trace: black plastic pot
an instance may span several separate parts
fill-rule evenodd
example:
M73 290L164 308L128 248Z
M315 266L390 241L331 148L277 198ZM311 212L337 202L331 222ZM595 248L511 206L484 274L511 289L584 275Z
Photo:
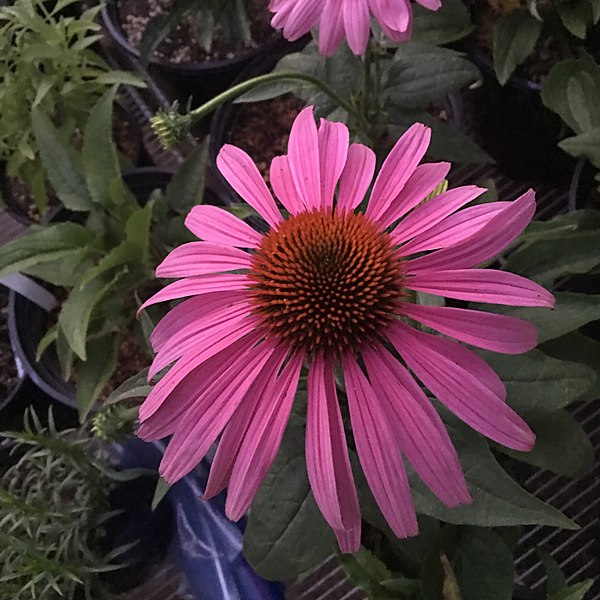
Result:
M536 182L545 182L563 186L568 186L576 161L557 146L563 125L560 117L545 107L541 98L541 85L518 76L514 76L502 87L497 80L491 58L478 50L471 48L470 53L471 59L479 68L483 76L483 86L477 92L477 105L478 119L481 123L482 146L497 162L501 170L513 178Z
M234 79L255 59L268 59L273 53L288 52L294 47L284 40L279 33L274 33L272 37L258 47L247 50L230 59L208 61L200 63L174 63L154 58L149 60L149 73L172 89L175 96L184 103L192 97L192 107L198 106L228 88ZM118 8L118 0L109 0L102 10L103 23L109 34L116 44L121 54L137 62L140 58L140 52L130 44L122 28ZM268 72L266 66L260 73Z
M44 353L39 362L35 360L38 344L48 329L49 314L39 306L15 292L11 292L9 298L9 334L14 353L22 369L43 392L59 403L76 410L77 406L74 386L63 379L53 345ZM154 189L166 187L173 174L169 171L149 167L138 169L124 176L124 180L142 205ZM63 208L53 215L53 220L62 221L77 217Z

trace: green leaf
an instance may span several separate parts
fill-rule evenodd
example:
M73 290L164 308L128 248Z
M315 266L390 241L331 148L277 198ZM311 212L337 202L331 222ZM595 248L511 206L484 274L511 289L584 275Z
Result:
M476 67L458 53L447 49L414 42L409 42L400 46L395 53L391 67L388 73L388 80L384 93L389 99L390 103L409 108L420 108L431 103L444 100L450 92L457 91L477 81L480 76Z
M473 28L469 14L464 3L460 0L445 0L440 9L436 11L432 11L420 5L413 5L413 31L411 40L434 45L444 45L458 40L469 34Z
M599 127L600 123L595 122L598 113L597 98L600 93L600 69L591 56L582 51L580 58L566 59L554 65L544 79L541 94L542 100L545 106L559 115L570 128L577 133L584 133L578 122L582 121L581 112L585 110L589 111L594 127ZM568 94L570 80L575 80L579 82L579 88L571 87L571 99ZM583 96L584 102L580 101Z
M94 201L105 208L118 203L115 198L119 196L123 200L130 197L130 193L122 180L117 150L112 138L112 113L117 87L113 86L105 93L91 110L85 129L82 153L84 170L89 191Z
M0 255L0 278L19 271L23 271L35 265L46 263L73 256L83 257L86 251L86 245L92 241L92 235L83 226L72 223L62 223L38 229L31 233L3 245Z
M569 587L548 598L548 600L583 600L586 594L594 584L594 580L589 579Z
M523 489L503 470L494 457L484 439L464 425L453 420L453 425L449 428L462 465L473 502L469 504L447 509L412 472L409 476L417 512L432 516L448 523L475 525L484 527L511 526L523 524L541 524L577 530L577 525L556 509L533 496Z
M56 324L47 331L38 344L36 351L36 355L35 360L39 361L44 353L51 344L57 341L58 335L58 329Z
M577 132L585 132L595 127L600 127L600 107L597 102L597 95L600 90L598 83L590 73L583 71L575 77L571 77L568 82L567 91L567 100L570 111L578 126Z
M126 241L108 251L96 265L91 265L89 269L85 270L84 276L79 279L78 284L80 287L85 286L89 282L112 269L126 264L132 258L131 253L131 248L129 243Z
M115 335L92 339L87 342L87 359L75 362L76 394L80 422L84 421L96 400L111 377L116 367L118 351L120 342L119 337Z
M532 52L541 32L543 24L537 19L524 7L508 14L502 15L495 24L493 32L493 46L494 66L498 80L504 86L514 71Z
M70 146L63 138L44 111L40 109L34 109L31 114L33 130L38 147L51 184L61 201L68 209L76 211L88 211L93 207L93 201L88 191L83 172L80 165L74 158Z
M567 587L566 579L558 563L547 551L540 547L535 550L545 569L547 578L546 585L546 595L550 596L562 590Z
M567 334L592 321L600 319L600 295L590 295L581 293L563 292L555 292L556 306L553 310L534 308L502 308L501 312L508 315L529 320L538 328L538 344Z
M96 79L96 83L108 86L117 85L127 85L142 88L147 86L141 77L135 73L116 70L98 75ZM101 35L99 39L103 39Z
M600 398L600 342L597 341L577 331L575 331L562 337L554 339L543 344L540 348L544 353L557 359L573 361L585 365L594 371L596 375L596 380L594 384L587 388L585 392L577 396L577 400L581 402L593 401Z
M526 418L555 411L568 405L588 391L597 379L593 369L580 363L557 359L546 355L539 350L533 350L517 357L489 352L480 353L499 376L506 386L508 403Z
M566 29L575 36L581 39L585 39L588 26L592 25L592 7L584 0L572 0L569 2L557 2L555 6L561 20Z
M156 486L155 490L151 504L151 510L154 511L166 496L170 489L170 484L166 480L159 476Z
M566 138L559 142L559 147L569 154L577 158L585 158L591 162L594 166L600 168L600 126L573 137Z
M139 373L127 379L110 394L104 404L105 406L111 404L134 398L146 398L152 389L152 385L148 385L148 368L146 368Z
M528 422L536 436L536 444L532 452L519 452L508 449L501 448L504 453L519 460L543 469L547 469L557 474L572 478L578 478L588 473L594 465L594 449L586 434L574 418L565 410L554 412L530 418Z
M87 283L82 287L75 287L63 305L59 317L59 325L72 349L83 362L87 359L86 347L87 333L92 312L105 295L113 288L124 272L120 271L111 279L106 276L101 276Z
M314 500L307 477L304 447L304 430L298 419L292 415L276 460L264 481L253 503L244 537L244 555L258 574L268 579L279 580L292 579L320 563L332 552L334 545L333 533L324 520Z
M390 595L380 588L380 582L391 578L392 574L386 566L378 557L362 546L357 553L352 554L340 555L340 561L346 573L354 585L361 589L367 596L371 600L380 600L390 598Z
M491 530L475 527L467 527L460 530L460 537L458 546L453 558L454 570L459 583L462 600L512 600L514 569L512 553L499 536Z
M540 239L523 246L512 252L503 268L508 271L518 273L534 280L545 286L550 286L557 278L567 275L586 273L600 264L600 231L584 231L564 234L562 238L554 236L550 239ZM557 252L557 248L561 249Z
M125 229L126 237L126 241L129 247L130 255L129 260L131 263L140 265L144 267L148 265L149 259L150 229L153 209L151 201L143 207L137 209L128 218Z
M74 287L80 280L82 272L88 272L88 269L92 267L93 263L90 257L91 253L89 247L84 247L78 252L74 252L57 260L52 261L30 266L22 270L26 274L40 279L56 286L67 287Z
M577 211L558 216L548 221L534 221L529 224L519 239L522 242L527 243L532 241L548 239L561 240L565 235L577 232L590 231L600 229L600 212L593 210L579 210Z
M208 139L196 147L181 166L169 183L165 192L168 204L172 210L181 215L187 215L193 206L203 203L203 199L205 182L205 176L208 154Z

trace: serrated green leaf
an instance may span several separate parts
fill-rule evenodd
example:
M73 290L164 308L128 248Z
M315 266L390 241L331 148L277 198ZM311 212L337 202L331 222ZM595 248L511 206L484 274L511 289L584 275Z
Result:
M177 172L172 178L165 191L166 196L169 207L178 214L183 215L187 215L193 206L203 203L203 199L205 183L205 175L208 156L208 138L194 149L192 153L188 156Z
M506 83L515 70L532 52L541 32L543 24L537 19L524 7L508 14L502 15L495 24L493 32L493 48L494 66L498 80L502 85Z
M88 340L86 347L87 360L81 360L76 362L74 367L76 379L76 396L80 422L84 421L96 400L111 377L116 367L117 358L120 341L119 337L112 335Z
M276 580L292 579L318 564L330 554L335 546L332 532L324 520L313 498L306 472L306 462L304 450L304 429L292 414L276 460L264 481L253 503L244 537L244 555L256 571L265 578Z
M503 452L512 457L542 469L546 469L563 476L574 478L582 477L590 471L594 464L594 449L589 439L581 427L568 412L562 410L543 415L539 415L528 419L528 423L536 436L536 443L534 449L530 452L518 452L503 448Z
M59 325L72 349L83 362L87 359L86 345L88 329L92 312L105 295L114 287L124 272L120 271L113 278L103 275L89 282L81 288L75 287L63 305L59 317Z
M148 267L149 259L150 230L152 215L152 203L150 202L144 206L134 211L128 218L125 229L127 243L129 247L130 255L129 260L133 263L144 267Z
M35 265L46 263L74 256L83 257L87 246L92 240L92 235L83 226L72 223L60 223L45 228L41 228L27 235L3 245L0 255L0 278L19 271L23 271Z

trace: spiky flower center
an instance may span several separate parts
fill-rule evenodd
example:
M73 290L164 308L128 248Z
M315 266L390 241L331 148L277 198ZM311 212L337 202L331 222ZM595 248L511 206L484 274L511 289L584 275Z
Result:
M302 349L310 355L319 352L336 356L369 340L378 337L383 326L391 320L395 305L402 294L401 281L401 264L387 233L362 214L338 215L320 209L291 217L266 235L253 257L253 264L249 274L252 281L251 293L255 312L274 336L293 347Z

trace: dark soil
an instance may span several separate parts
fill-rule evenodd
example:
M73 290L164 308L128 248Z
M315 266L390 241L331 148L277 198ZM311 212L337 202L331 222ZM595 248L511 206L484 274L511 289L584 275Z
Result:
M8 194L10 194L11 202L15 209L35 223L40 223L43 219L46 212L59 205L58 199L54 196L49 196L47 200L47 205L44 214L40 213L35 203L34 196L27 187L19 178L7 177Z
M112 129L113 139L119 151L134 165L136 165L139 157L140 147L141 143L140 134L136 124L131 119L127 113L117 103L113 112Z
M18 382L19 378L14 357L9 339L8 325L7 320L7 311L8 299L7 294L0 292L0 405L10 392Z
M226 38L223 31L216 27L211 52L207 53L200 43L192 14L185 15L180 22L161 43L155 53L155 57L174 63L198 63L214 60L230 59L247 50L257 47L274 34L270 25L271 15L268 9L268 0L249 0L248 5L248 12L250 16L250 27L251 39L242 45ZM171 10L176 0L120 0L118 6L123 30L130 44L139 49L143 34L150 20L157 16L166 14Z
M296 117L306 104L291 94L287 94L267 101L240 105L240 112L236 128L232 133L230 143L243 149L253 158L266 182L269 183L269 168L274 157L287 153L287 147L290 129Z

